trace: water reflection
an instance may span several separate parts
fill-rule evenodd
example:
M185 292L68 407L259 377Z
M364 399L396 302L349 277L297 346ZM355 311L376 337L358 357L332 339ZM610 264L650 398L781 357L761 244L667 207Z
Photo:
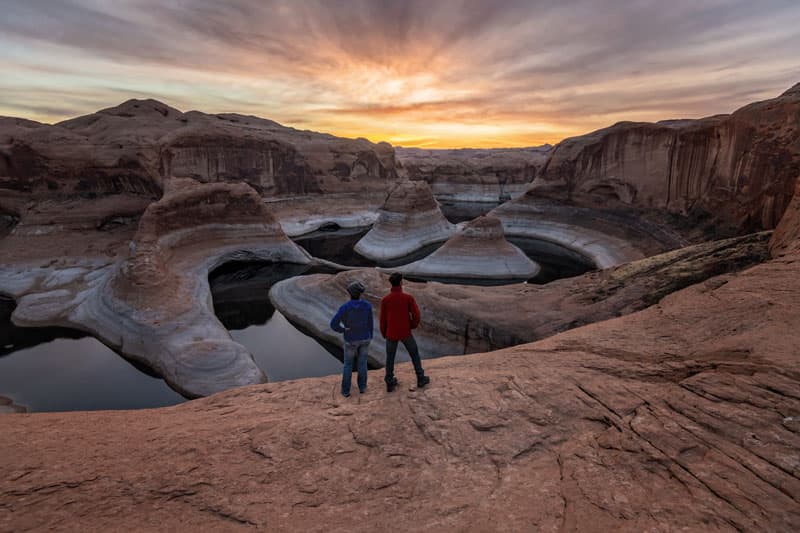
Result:
M31 411L59 411L113 409L134 409L172 405L185 401L183 397L168 387L164 381L141 372L113 351L92 337L74 339L59 339L47 341L36 346L17 350L0 358L0 395L12 398L16 403L27 407ZM30 339L34 337L36 328L31 328ZM1 324L0 331L7 328L8 324ZM45 332L44 338L48 338L49 332Z
M213 271L209 277L216 315L230 331L232 338L247 348L260 368L266 372L271 381L276 381L334 374L341 371L341 364L332 354L336 354L337 347L327 347L300 331L272 306L267 295L272 285L278 281L313 271L308 266L287 264L241 263L231 263Z

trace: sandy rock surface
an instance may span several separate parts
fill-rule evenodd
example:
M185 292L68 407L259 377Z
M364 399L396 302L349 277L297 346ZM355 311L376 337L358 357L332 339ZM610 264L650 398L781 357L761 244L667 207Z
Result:
M394 529L507 531L518 530L641 531L645 530L796 531L800 525L800 375L796 372L800 335L798 256L762 264L740 273L723 275L673 294L647 310L499 352L426 362L433 383L424 390L409 390L413 375L409 364L399 367L400 390L388 396L380 386L381 371L371 372L369 393L344 400L338 394L338 377L252 386L174 407L150 411L9 415L1 417L0 529L228 529L329 531Z

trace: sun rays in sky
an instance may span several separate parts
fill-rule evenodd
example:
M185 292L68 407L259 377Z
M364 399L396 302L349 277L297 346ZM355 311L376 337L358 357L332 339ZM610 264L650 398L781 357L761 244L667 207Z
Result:
M409 146L444 147L532 146L591 131L621 120L653 120L702 116L730 111L753 100L773 97L800 80L800 4L787 0L746 1L726 0L656 2L576 1L563 2L442 0L437 2L194 0L104 2L100 0L7 0L0 23L0 114L54 122L114 105L132 97L152 97L184 110L254 114L294 127Z

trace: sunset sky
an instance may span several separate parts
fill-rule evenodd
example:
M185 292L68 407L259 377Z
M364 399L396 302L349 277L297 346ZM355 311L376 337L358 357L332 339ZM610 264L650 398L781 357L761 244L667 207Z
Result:
M294 127L409 146L446 147L532 146L589 131L623 120L652 120L702 116L731 111L749 102L778 95L800 80L800 2L793 0L651 0L473 1L463 0L393 1L139 0L0 0L0 114L53 122L115 105L130 98L155 98L183 110L255 114Z

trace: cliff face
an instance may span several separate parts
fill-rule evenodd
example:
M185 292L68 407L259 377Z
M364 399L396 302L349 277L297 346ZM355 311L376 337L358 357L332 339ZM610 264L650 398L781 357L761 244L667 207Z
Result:
M429 184L437 198L444 200L467 201L495 201L522 194L537 175L546 162L551 148L550 144L537 147L504 149L473 149L429 150L417 148L396 148L397 164L399 174L412 180L423 180Z
M773 257L778 257L787 255L800 253L800 179L798 179L794 196L776 229L770 242L770 252Z
M791 199L795 180L800 174L800 83L777 98L748 105L731 114L699 119L641 123L624 122L583 136L567 139L555 147L547 163L528 194L533 197L545 196L590 205L626 204L638 207L663 209L679 214L710 214L716 223L730 226L738 231L750 231L775 227Z
M185 113L153 100L131 100L116 107L53 125L48 125L12 118L0 118L0 189L42 197L87 196L117 194L143 195L157 199L165 181L173 177L189 177L201 182L233 181L247 183L265 196L385 188L385 180L395 177L393 148L386 143L374 144L364 139L344 139L325 134L296 130L265 119L231 114L210 115L194 111Z

